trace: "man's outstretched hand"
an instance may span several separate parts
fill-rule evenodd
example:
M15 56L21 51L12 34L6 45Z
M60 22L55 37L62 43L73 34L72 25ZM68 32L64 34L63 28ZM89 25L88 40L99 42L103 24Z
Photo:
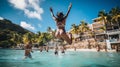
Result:
M72 6L72 3L70 3L69 8L73 7Z
M52 7L50 7L50 11L53 12Z

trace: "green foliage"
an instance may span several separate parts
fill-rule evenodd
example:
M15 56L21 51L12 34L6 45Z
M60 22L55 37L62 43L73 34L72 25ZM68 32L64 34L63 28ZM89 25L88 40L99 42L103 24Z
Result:
M30 32L29 31L25 29L18 25L12 23L10 20L4 19L5 20L0 20L0 47L6 48L9 47L14 46L18 46L16 45L22 43L22 38L23 34L28 33L26 32Z
M5 40L0 42L0 47L5 48L9 48L13 46L15 46L15 45L12 41L8 40Z
M85 32L89 31L89 28L87 22L86 22L83 20L82 19L80 26L79 24L79 29L81 32Z
M33 38L32 40L33 36L33 33L29 32L23 35L23 41L25 44L29 42L33 42Z
M10 40L16 44L16 45L22 43L23 42L22 39L22 35L14 32L12 32L12 35Z
M72 27L70 32L73 34L78 34L79 32L78 25L72 24Z
M41 46L46 43L50 41L52 38L53 40L52 35L49 34L51 33L48 33L44 32L46 33L41 33L41 34L38 38L38 42L40 46Z
M2 41L11 39L11 34L9 30L3 30L1 31L0 32L0 41Z
M48 27L47 30L48 32L52 32L52 31L51 27Z
M106 10L103 10L99 11L98 16L102 18L100 19L103 20L105 25L105 31L107 31L107 25L110 24L111 24L112 27L114 24L120 29L120 8L119 7L116 7L112 8L108 13L104 11Z

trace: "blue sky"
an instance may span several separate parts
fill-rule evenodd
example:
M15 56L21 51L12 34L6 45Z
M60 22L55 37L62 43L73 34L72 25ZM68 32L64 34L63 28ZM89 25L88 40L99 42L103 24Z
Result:
M68 16L67 20L66 21L66 29L67 31L70 30L72 24L80 24L80 21L83 20L84 20L89 23L92 23L92 19L96 18L98 14L99 11L101 10L105 10L106 12L110 11L110 9L116 6L119 6L120 8L120 0L0 0L0 18L5 18L10 20L16 24L17 24L33 32L39 32L37 31L45 32L49 26L50 27L53 29L56 29L56 26L54 21L51 16L49 9L52 6L55 16L57 12L62 11L65 15L68 9L69 3L72 3L72 8L69 15Z

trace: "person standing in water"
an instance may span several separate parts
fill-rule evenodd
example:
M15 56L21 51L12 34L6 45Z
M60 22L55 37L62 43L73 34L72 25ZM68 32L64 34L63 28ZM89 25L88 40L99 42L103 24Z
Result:
M39 49L41 53L43 50L43 46L40 46Z
M64 39L67 43L72 44L72 35L73 34L69 33L70 34L66 33L65 28L66 19L67 19L69 13L72 6L71 2L68 8L67 14L64 16L63 12L58 12L57 14L57 18L55 15L54 17L53 10L51 7L50 10L51 14L56 23L57 27L57 30L55 34L55 37Z
M65 54L65 50L64 46L61 46L61 53Z
M29 43L25 45L25 54L23 55L25 55L24 59L29 58L33 59L32 58L31 52L33 52L32 49L32 42L27 42Z
M58 46L56 44L55 49L55 50L54 54L57 55L58 55Z
M48 44L46 47L46 52L48 52L49 48Z

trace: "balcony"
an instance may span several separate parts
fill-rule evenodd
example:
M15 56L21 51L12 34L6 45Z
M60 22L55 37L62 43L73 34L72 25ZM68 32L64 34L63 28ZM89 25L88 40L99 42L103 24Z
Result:
M114 34L120 34L120 30L118 29L113 30L107 31L107 34L111 35Z
M102 31L99 30L95 31L96 36L97 35L101 34L105 34L105 31Z
M98 24L100 25L93 25L93 28L99 28L105 26L102 24Z

